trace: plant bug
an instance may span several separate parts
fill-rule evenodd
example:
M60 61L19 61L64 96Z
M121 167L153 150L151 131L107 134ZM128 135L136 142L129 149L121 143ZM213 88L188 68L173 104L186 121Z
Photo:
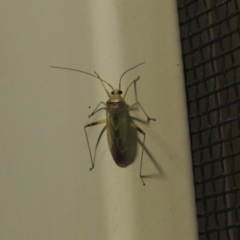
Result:
M97 112L102 109L106 109L106 119L96 121L85 125L84 129L92 165L90 169L91 171L95 165L95 155L92 157L89 141L87 133L86 128L94 126L100 124L106 124L102 130L98 139L97 146L100 139L104 131L107 130L107 137L109 149L113 158L115 162L118 166L124 166L126 159L128 150L129 142L128 144L129 136L129 126L139 132L143 135L142 149L141 156L140 169L139 176L144 186L145 184L142 174L142 169L143 155L145 140L146 133L133 122L129 120L129 115L128 111L135 106L139 105L143 112L146 116L148 121L156 121L156 118L150 118L145 111L139 102L137 102L130 106L126 105L125 98L129 89L132 84L137 82L140 78L139 76L129 84L122 98L121 81L124 75L131 70L145 63L143 62L130 68L123 73L120 78L119 83L119 89L114 89L108 82L104 80L94 71L94 74L90 73L80 70L70 68L51 66L52 68L56 68L75 71L83 73L91 76L95 78L99 79L109 99L105 102L101 101L94 110L88 117L90 118L92 116ZM106 89L105 84L112 89L111 93ZM104 105L104 108L100 108L99 109L100 105ZM95 150L96 153L96 147Z

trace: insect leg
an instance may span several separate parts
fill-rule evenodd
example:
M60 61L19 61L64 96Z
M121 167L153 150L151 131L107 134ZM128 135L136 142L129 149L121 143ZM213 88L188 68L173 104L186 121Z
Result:
M127 88L123 97L124 100L126 96L129 89L132 84L137 82L140 78L139 75L136 79L131 82Z
M130 125L130 126L142 134L143 134L143 138L142 151L141 155L140 170L139 175L141 180L143 184L144 186L145 184L144 180L143 182L142 171L143 155L143 154L145 142L145 137L146 135L144 131L135 124L136 123L131 122Z
M105 108L98 109L98 108L102 103L106 108L106 103L104 102L100 102L94 110L88 117L90 118L92 116L98 111L102 109L103 109Z
M151 121L156 121L156 119L154 118L150 118L145 111L139 102L136 102L136 103L128 107L130 108L127 109L130 109L136 106L137 105L139 105L146 116L148 121L153 120Z
M92 166L89 170L91 171L94 167L95 159L93 160L90 147L88 137L86 130L87 127L95 126L96 125L106 123L106 120L104 119L102 120L96 121L88 124L84 126L84 129L87 141L89 152L91 160Z

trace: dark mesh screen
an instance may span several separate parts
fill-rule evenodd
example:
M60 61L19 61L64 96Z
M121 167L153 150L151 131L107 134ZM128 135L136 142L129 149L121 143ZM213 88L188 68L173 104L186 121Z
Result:
M182 50L183 57L188 110L188 114L191 138L191 148L192 154L199 234L199 239L219 240L240 240L240 118L240 0L178 0L178 8Z

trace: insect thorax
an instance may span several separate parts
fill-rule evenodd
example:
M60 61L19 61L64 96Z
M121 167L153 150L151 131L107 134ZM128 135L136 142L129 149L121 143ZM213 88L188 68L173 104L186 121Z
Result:
M108 112L112 115L118 115L116 116L120 117L121 113L125 111L126 109L125 110L126 105L124 101L124 100L114 99L109 99L106 103Z

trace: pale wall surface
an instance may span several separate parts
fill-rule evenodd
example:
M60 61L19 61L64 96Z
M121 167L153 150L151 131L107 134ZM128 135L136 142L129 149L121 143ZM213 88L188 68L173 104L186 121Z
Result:
M164 0L148 1L116 1L110 0L98 1L88 0L16 1L2 0L0 11L0 27L1 31L0 56L0 138L0 239L9 240L38 240L103 239L109 240L136 239L195 240L197 236L188 129L176 6L175 1ZM138 179L141 147L138 143L134 164L126 168L119 168L114 162L109 152L105 133L99 145L95 169L89 173L90 160L83 128L85 124L105 117L104 111L100 112L90 119L87 117L99 102L108 100L98 80L80 73L48 68L52 65L76 68L90 72L95 70L114 86L117 86L119 77L125 70L143 61L147 63L128 73L123 82L123 91L132 79L139 75L141 79L136 86L136 96L150 116L155 117L158 121L147 124L135 121L146 133L146 151L144 158L143 174L147 175L145 188ZM88 130L91 145L93 149L102 126L96 126ZM135 100L135 93L133 88L128 92L127 103L132 104ZM143 113L139 109L130 113L145 121ZM138 134L141 141L142 136Z

